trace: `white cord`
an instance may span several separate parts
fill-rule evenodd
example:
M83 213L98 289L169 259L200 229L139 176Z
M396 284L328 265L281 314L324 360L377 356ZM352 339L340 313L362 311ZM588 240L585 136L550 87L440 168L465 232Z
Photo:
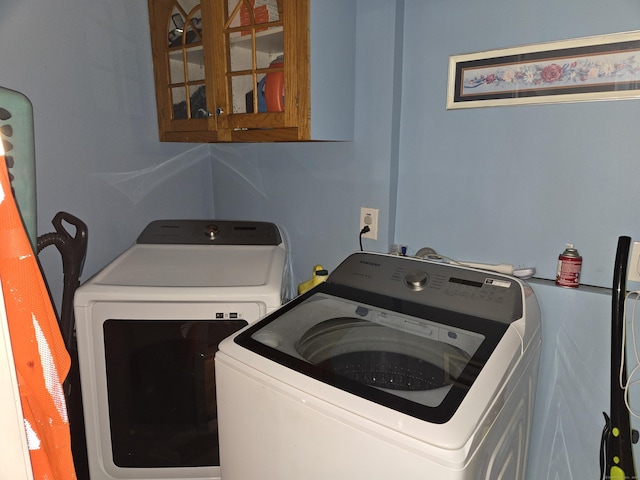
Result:
M439 254L433 249L428 247L423 247L415 255L416 258L425 259L425 258L433 261L438 261L447 260L449 263L460 266L486 270L513 276L523 279L531 278L535 273L535 267L521 267L516 269L512 264L489 264L454 260L450 257Z
M625 297L623 312L623 323L621 349L621 361L619 375L619 385L624 391L624 398L627 409L635 418L640 418L640 413L634 411L630 405L629 396L629 390L631 386L640 383L640 379L632 381L632 379L640 370L640 354L636 343L635 322L635 317L636 307L640 298L640 291L633 291L628 293ZM635 361L635 366L628 374L627 382L623 382L623 375L625 360L627 310L627 304L631 295L635 295L635 300L633 305L631 321L632 335L632 339Z

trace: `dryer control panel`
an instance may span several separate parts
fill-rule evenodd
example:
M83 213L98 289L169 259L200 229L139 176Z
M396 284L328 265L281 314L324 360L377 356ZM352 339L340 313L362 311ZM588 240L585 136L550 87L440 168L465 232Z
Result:
M283 242L276 224L267 222L217 220L158 220L152 222L145 228L136 241L137 244L162 244L185 245L267 245L274 246Z
M357 288L422 304L508 323L523 318L522 284L516 278L481 270L407 257L369 253L354 253L341 263L329 277L328 282Z

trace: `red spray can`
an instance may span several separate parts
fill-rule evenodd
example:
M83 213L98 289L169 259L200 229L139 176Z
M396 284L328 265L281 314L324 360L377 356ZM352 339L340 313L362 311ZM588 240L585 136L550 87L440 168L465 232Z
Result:
M582 258L573 244L567 244L567 248L559 255L558 260L556 279L556 285L564 287L575 288L579 286L580 276L582 264Z

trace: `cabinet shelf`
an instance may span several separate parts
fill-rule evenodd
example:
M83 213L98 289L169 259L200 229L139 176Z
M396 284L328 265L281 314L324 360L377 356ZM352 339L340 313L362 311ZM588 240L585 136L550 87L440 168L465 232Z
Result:
M270 27L269 30L256 32L255 36L256 40L256 49L261 52L271 55L278 55L283 53L284 49L284 30L282 26L275 27ZM230 38L231 48L235 47L250 50L252 49L252 40L251 35L241 35L240 32L234 32L230 34Z

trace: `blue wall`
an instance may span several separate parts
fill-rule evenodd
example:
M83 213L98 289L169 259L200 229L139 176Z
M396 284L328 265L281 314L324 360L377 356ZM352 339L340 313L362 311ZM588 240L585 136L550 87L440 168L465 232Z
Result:
M357 225L360 205L381 209L379 241L364 241L365 249L386 250L391 242L407 244L411 253L427 245L450 257L464 260L534 266L542 278L554 279L557 257L567 243L574 243L584 257L582 283L609 287L617 236L624 235L640 238L640 224L634 221L634 205L640 203L640 190L636 188L635 122L638 100L486 108L454 111L445 110L448 58L453 54L631 30L640 14L640 5L630 0L605 6L597 2L513 2L493 8L451 2L382 0L358 3L356 79L356 132L353 144L212 146L215 215L272 219L291 232L291 247L296 250L296 276L303 280L318 261L331 268L357 247ZM251 195L258 181L266 184L259 202Z
M557 256L567 243L574 243L584 257L582 282L606 287L611 284L612 260L619 234L640 238L640 224L634 210L640 202L640 191L637 187L638 150L636 146L636 119L640 108L637 100L473 109L445 111L448 55L637 29L640 7L636 1L620 1L613 5L595 1L495 2L469 5L458 2L406 1L399 189L395 239L417 247L425 243L444 254L458 259L533 265L544 278L554 278Z
M553 0L473 3L454 0L358 0L356 60L355 133L354 142L274 145L205 145L165 144L158 142L146 2L57 0L55 4L33 0L4 0L0 8L0 85L25 93L34 104L39 234L51 230L50 219L61 209L77 215L89 224L90 244L84 279L95 272L132 243L145 224L156 218L233 218L271 220L284 228L292 255L295 281L305 280L317 262L331 269L358 247L358 218L361 205L380 209L379 241L364 240L364 249L386 251L390 242L408 243L410 253L426 245L454 258L492 263L505 262L535 266L542 277L553 278L557 256L567 242L575 243L585 258L583 282L609 287L617 237L624 234L640 239L640 228L634 209L640 196L635 176L638 100L445 111L448 56L454 54L636 29L640 13L638 1ZM529 479L597 477L601 411L608 411L608 292L583 288L572 292L542 282L533 284L543 312L543 345ZM62 290L59 259L56 251L42 260L55 296Z
M640 224L634 214L634 204L640 204L640 190L636 188L636 118L640 108L637 101L623 101L445 111L448 55L636 29L640 8L636 2L618 2L613 6L591 1L486 3L410 0L358 2L356 85L356 134L353 144L221 147L212 147L215 208L218 216L272 219L288 230L297 280L306 278L315 262L332 268L357 246L357 217L360 205L380 208L382 221L379 241L364 241L365 249L385 251L390 242L408 244L410 253L426 245L460 260L535 266L540 277L554 279L557 257L567 242L575 243L584 257L583 282L609 288L618 235L640 238ZM603 410L608 412L610 295L604 288L562 289L543 281L533 284L543 312L543 344L528 479L597 477Z
M364 249L386 250L393 237L393 220L395 215L399 112L400 74L398 60L401 56L397 50L402 41L401 30L396 31L395 22L402 19L402 10L389 0L374 0L358 4L356 51L356 122L353 142L337 143L242 145L215 145L211 147L213 162L213 185L215 212L218 217L268 220L278 223L287 233L294 262L294 275L299 282L310 276L314 265L320 263L329 269L333 268L350 253L359 249L359 215L361 206L380 208L380 230L377 242L364 239Z
M24 93L33 103L36 165L38 234L54 231L50 221L58 211L66 211L84 220L89 227L89 249L84 271L86 279L134 242L144 225L157 218L187 217L198 218L212 216L211 170L209 146L162 144L158 139L148 22L147 3L118 0L86 2L75 0L60 0L42 3L36 0L1 0L0 9L0 85ZM41 258L54 298L59 302L62 290L62 272L60 256L54 247L44 250Z

